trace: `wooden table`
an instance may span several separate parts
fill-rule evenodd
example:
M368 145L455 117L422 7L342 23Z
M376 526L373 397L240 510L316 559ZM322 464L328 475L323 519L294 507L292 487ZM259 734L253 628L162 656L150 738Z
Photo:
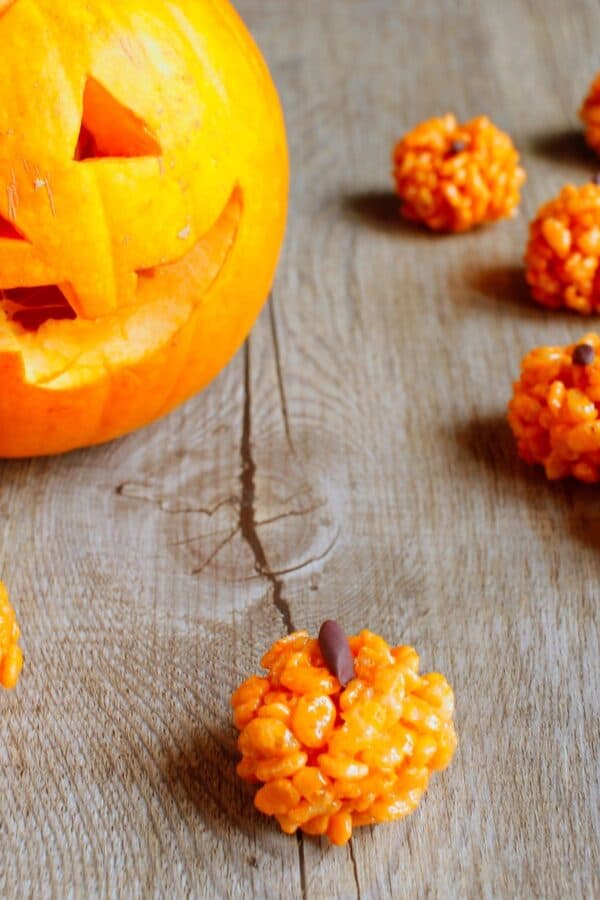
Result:
M5 897L230 897L236 898L599 897L599 601L600 504L598 489L573 484L552 485L519 461L503 416L522 354L533 345L577 339L590 325L574 316L546 313L529 302L520 267L528 219L564 182L586 180L597 164L581 140L576 111L598 64L600 10L592 0L502 0L239 0L240 9L266 52L286 107L294 172L289 234L274 294L248 344L209 390L154 427L111 445L55 459L0 463L0 563L22 623L27 661L19 691L2 697L0 756L0 896ZM252 793L235 776L236 745L227 702L232 688L257 668L264 648L292 627L312 629L333 614L351 631L368 625L394 641L419 647L424 669L442 670L455 686L460 747L452 768L434 780L420 811L399 825L361 830L345 850L283 835L252 808ZM389 156L393 140L417 121L449 109L466 118L484 111L511 133L522 152L529 177L520 218L461 237L433 237L401 223L390 189Z

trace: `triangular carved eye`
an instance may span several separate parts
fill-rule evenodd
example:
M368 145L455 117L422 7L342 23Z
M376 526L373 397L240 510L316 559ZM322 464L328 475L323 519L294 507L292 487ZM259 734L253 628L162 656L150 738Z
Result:
M17 229L12 222L0 216L0 240L5 240L26 241L27 239Z
M84 91L82 125L75 153L75 161L82 161L107 157L120 158L128 158L150 156L159 156L163 153L160 145L144 122L134 113L119 102L98 82L89 76Z

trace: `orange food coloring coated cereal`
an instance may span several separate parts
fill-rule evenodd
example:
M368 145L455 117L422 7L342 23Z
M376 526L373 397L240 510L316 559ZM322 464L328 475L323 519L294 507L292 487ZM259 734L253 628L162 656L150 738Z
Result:
M509 423L517 439L520 456L528 463L538 463L544 466L547 477L552 480L572 477L588 483L600 483L600 336L590 332L580 342L562 347L542 347L532 350L523 360L520 380L515 383L513 397L509 405Z
M335 706L328 695L305 696L300 697L295 708L292 721L292 729L295 735L301 743L310 748L321 747L326 743L328 736L333 729L337 713Z
M588 145L600 155L600 72L595 78L591 85L588 93L580 111L580 116L585 126L585 134Z
M239 746L243 754L259 758L279 758L289 753L298 751L300 747L298 742L292 733L281 720L259 717L251 720L244 728L241 734Z
M7 592L4 586L0 581L0 686L11 690L17 684L23 663L23 656L18 644L20 633L13 608L10 604Z
M509 136L500 130L485 116L460 125L452 114L423 122L398 142L393 153L394 176L398 193L402 201L402 212L406 219L422 223L432 230L452 232L466 231L478 225L514 215L520 200L520 189L525 180L525 171L519 164L519 156Z
M327 829L327 835L332 844L339 846L346 844L350 839L352 835L352 826L353 828L352 816L350 812L340 812L330 817Z
M578 187L571 185L565 186L556 197L541 207L530 226L530 235L525 258L527 280L534 298L542 305L552 309L565 307L582 314L597 312L600 308L600 185L591 182Z
M262 660L268 676L248 679L233 695L234 718L241 733L238 742L242 757L236 772L248 782L262 784L254 799L260 812L276 817L283 831L292 834L299 829L310 835L326 835L333 844L342 845L350 839L354 827L398 819L414 811L427 787L431 773L449 765L457 745L453 722L454 694L441 674L419 675L417 653L410 647L391 648L382 638L366 630L347 640L356 675L345 686L325 667L324 648L329 659L344 660L338 637L327 647L300 631L275 643Z

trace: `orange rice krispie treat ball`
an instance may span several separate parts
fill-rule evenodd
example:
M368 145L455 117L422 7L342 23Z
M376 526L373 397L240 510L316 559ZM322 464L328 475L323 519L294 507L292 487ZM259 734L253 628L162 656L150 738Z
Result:
M452 720L454 705L453 692L442 674L418 675L418 656L411 647L390 647L382 638L366 630L348 640L336 622L325 622L318 641L299 631L276 642L261 661L268 674L249 678L233 695L234 721L241 732L238 743L242 756L236 772L247 781L261 785L255 796L255 806L265 814L275 816L284 832L292 834L299 829L310 835L327 835L332 844L343 845L350 839L354 827L390 821L410 814L418 805L433 771L444 769L451 761L457 742Z
M572 476L587 483L598 483L600 479L600 336L591 332L578 343L562 347L541 347L533 350L523 359L521 377L514 385L514 394L509 406L509 422L518 442L519 453L526 462L543 464L548 479L555 480Z
M22 653L18 645L20 634L14 611L9 602L8 595L4 585L0 581L0 686L9 689L15 688L22 668L23 660Z
M590 87L588 94L580 111L580 116L585 126L585 134L588 145L600 155L600 72L595 78Z
M466 231L478 225L515 215L520 199L520 189L527 176L519 164L519 156L509 136L496 128L488 118L481 116L461 126L452 114L422 122L396 145L393 156L395 181L402 204L402 213L407 219L422 223L433 230L455 232Z
M558 196L541 207L530 226L530 236L525 258L527 279L534 297L539 303L552 309L563 307L585 314L596 312L600 309L600 186L595 180L578 187L568 184L560 192Z

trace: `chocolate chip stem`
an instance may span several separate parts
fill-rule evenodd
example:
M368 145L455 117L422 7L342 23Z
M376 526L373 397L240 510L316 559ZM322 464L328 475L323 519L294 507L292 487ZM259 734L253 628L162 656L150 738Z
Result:
M576 346L572 355L572 360L573 364L581 366L587 366L594 362L595 356L595 349L589 344L583 343Z
M331 673L339 680L343 688L356 676L354 662L347 636L341 626L333 620L327 620L321 627L319 634L319 644L322 655Z
M467 143L465 140L457 139L450 144L450 153L454 155L462 152L467 149Z

